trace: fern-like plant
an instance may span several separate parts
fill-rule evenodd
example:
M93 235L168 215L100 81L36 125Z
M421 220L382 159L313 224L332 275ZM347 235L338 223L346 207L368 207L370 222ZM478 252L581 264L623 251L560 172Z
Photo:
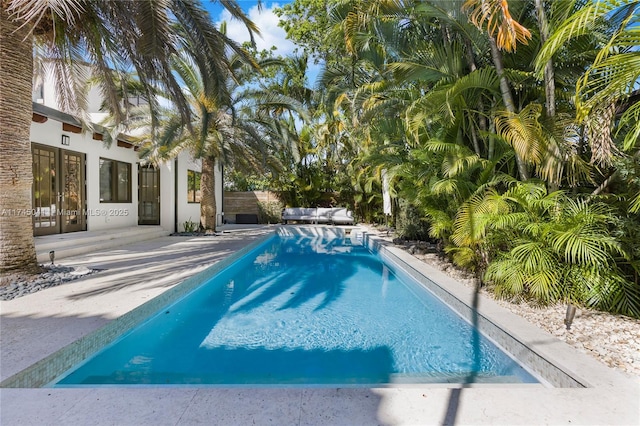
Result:
M616 265L616 258L625 257L623 249L610 231L614 216L606 204L571 198L561 190L548 195L542 184L531 182L515 184L499 198L508 203L508 212L498 211L494 218L485 219L481 225L486 233L493 236L485 244L500 248L494 253L495 258L488 265L484 279L493 286L497 296L532 299L542 304L550 304L560 302L591 307L632 316L640 317L640 295L633 283L627 281ZM484 205L496 204L493 195L488 197Z

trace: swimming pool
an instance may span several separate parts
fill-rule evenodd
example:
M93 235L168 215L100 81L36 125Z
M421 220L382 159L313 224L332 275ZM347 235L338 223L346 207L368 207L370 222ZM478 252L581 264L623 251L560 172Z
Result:
M391 383L466 382L538 382L527 371L400 269L384 262L355 239L275 235L177 301L167 306L80 365L56 380L58 386L77 386L103 384L264 385L369 385Z

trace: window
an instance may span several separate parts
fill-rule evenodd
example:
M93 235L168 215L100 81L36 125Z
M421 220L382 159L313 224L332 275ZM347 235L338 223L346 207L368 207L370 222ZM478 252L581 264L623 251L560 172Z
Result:
M187 170L187 198L189 203L201 203L201 192L200 188L201 174L202 173L191 170Z
M100 158L99 168L100 172L100 202L131 202L131 164L109 159Z

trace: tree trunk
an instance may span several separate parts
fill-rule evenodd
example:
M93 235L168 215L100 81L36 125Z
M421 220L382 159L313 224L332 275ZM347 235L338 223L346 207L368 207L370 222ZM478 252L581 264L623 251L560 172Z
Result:
M493 160L495 153L496 136L495 135L495 123L491 122L489 124L489 135L488 140L489 138L488 147L488 153L487 157L489 160Z
M37 267L31 211L32 205L32 187L33 177L30 132L32 116L32 90L33 62L32 39L26 26L20 29L20 24L10 20L3 6L0 6L0 187L0 272L13 270L34 271Z
M555 76L553 62L550 58L545 65L544 74L546 102L547 115L550 117L555 117ZM535 0L535 4L537 15L538 24L540 32L542 45L549 39L549 28L544 7L544 0Z
M467 38L465 38L465 52L471 73L477 70L472 46L470 40ZM479 143L479 139L473 123L470 123L471 135L475 153L481 158L481 151ZM479 114L476 120L479 124L480 127L482 127L484 123L484 108L481 100L478 103L478 110Z
M211 230L215 231L216 227L216 210L215 187L215 156L207 155L202 158L201 190L200 219L202 227L206 230Z
M481 151L477 134L473 121L472 123L471 121L470 126L473 146L475 152L478 157L482 158Z
M515 114L516 112L515 105L508 80L504 74L504 67L501 54L493 37L489 35L492 59L500 82L500 87L503 101L508 112ZM528 180L528 172L525 164L518 152L515 152L515 157L519 173L521 180Z

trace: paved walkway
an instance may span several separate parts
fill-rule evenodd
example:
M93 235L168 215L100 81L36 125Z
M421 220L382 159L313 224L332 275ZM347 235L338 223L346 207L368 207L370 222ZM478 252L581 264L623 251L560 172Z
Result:
M248 244L275 228L263 227L259 228L240 228L216 237L163 237L85 255L66 258L56 262L62 265L85 266L103 271L96 274L7 302L0 302L2 316L1 331L2 355L0 369L0 381L20 371L41 359L140 305Z
M635 380L616 388L550 389L534 386L487 385L467 388L450 388L439 385L426 387L410 386L373 389L297 388L134 387L128 388L102 387L75 389L0 389L0 422L3 426L20 425L167 425L214 424L231 425L260 424L299 425L328 424L361 425L378 424L640 424L640 385ZM100 252L64 259L61 264L90 266L104 270L98 274L6 302L0 302L0 377L5 379L143 303L274 229L257 227L223 234L217 237L165 237Z

